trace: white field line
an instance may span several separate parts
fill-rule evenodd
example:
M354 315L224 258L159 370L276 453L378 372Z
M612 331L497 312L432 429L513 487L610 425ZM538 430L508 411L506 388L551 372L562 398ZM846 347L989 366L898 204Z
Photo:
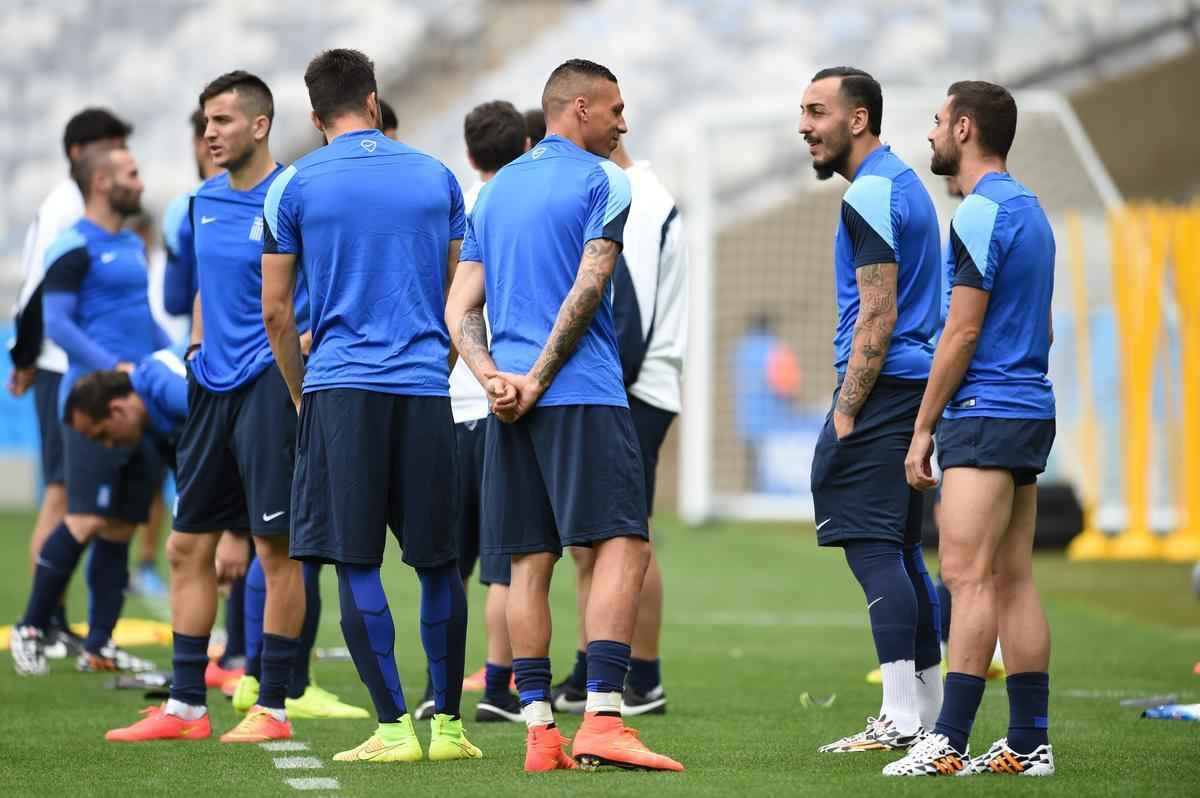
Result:
M322 761L316 757L278 757L273 760L274 764L277 769L319 769L323 767Z
M284 780L286 784L296 790L303 791L328 790L336 791L340 789L340 785L337 779L333 778L292 778Z
M269 752L287 752L306 751L310 749L309 744L305 742L291 741L276 741L261 743L260 747Z

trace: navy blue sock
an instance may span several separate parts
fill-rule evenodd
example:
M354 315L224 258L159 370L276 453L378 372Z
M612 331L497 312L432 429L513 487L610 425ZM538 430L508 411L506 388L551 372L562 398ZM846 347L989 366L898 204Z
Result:
M289 679L294 661L300 646L299 639L264 632L261 657L262 663L262 675L258 703L260 707L275 709L284 709Z
M547 656L537 658L514 658L513 666L519 698L522 707L536 701L550 702L551 672L550 660Z
M45 630L49 627L55 614L62 606L63 597L71 576L76 568L85 546L76 540L63 522L58 525L46 539L39 554L31 592L25 613L19 623Z
M952 747L961 754L966 754L968 741L978 708L982 699L986 683L984 679L972 675L956 672L949 672L945 678L943 705L933 732L947 736Z
M941 616L937 593L924 561L922 546L918 544L904 548L904 560L906 571L912 584L917 603L917 621L915 639L915 669L919 672L939 664L941 660L940 639Z
M343 634L359 675L369 692L381 723L394 723L407 712L399 675L394 656L395 632L393 620L377 567L339 564L337 570Z
M226 644L218 664L223 668L231 668L237 658L244 658L246 653L244 604L245 600L245 578L235 581L230 588L230 592L225 602L225 618Z
M1008 676L1006 681L1010 710L1008 745L1019 754L1029 754L1039 746L1048 744L1048 713L1049 675L1043 672L1026 672Z
M69 631L70 629L66 614L66 606L64 601L57 606L51 616L50 625L55 628Z
M108 541L98 538L92 542L87 571L87 580L90 597L88 634L85 643L85 649L94 654L108 643L122 610L129 576L128 559L129 543Z
M310 672L313 649L318 631L321 611L321 602L319 582L321 564L305 562L303 566L305 593L305 616L299 640L299 647L289 680L288 697L293 699L301 697L311 682Z
M169 697L192 706L206 706L206 689L204 676L208 661L209 636L192 636L173 631L173 671Z
M939 578L936 583L936 590L938 598L940 617L940 639L942 643L948 644L950 631L951 605L951 597L948 589L943 581Z
M514 667L485 662L485 698L501 698L508 695Z
M917 599L905 566L900 544L883 541L850 541L843 546L847 562L863 589L867 600L872 632L880 664L906 660L915 660L915 644L917 621Z
M589 693L602 693L623 692L625 680L629 670L631 647L626 644L615 641L600 640L589 642L587 649L588 673L586 688Z
M245 579L244 628L246 647L246 675L261 681L262 669L261 656L266 595L266 586L265 575L260 560L256 558L251 562Z
M581 690L585 689L587 678L587 656L586 651L577 650L576 654L576 658L572 672L568 678L570 684L575 687Z
M425 650L434 691L435 712L457 718L460 713L463 677L464 673L467 624L467 609L465 589L456 562L435 568L417 568L422 587L420 611L422 645Z
M629 683L631 688L638 693L645 694L661 684L661 671L659 659L647 660L631 658L630 662Z

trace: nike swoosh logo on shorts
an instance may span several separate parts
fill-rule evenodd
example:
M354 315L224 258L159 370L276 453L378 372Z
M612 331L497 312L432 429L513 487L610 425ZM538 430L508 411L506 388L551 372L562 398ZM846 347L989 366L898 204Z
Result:
M832 520L831 518L827 518L816 526L816 530L818 531Z
M880 597L870 602L867 606L868 610L873 606L879 602L882 601L884 597L880 595Z
M268 523L271 521L284 515L286 511L280 511L275 513L269 514L264 513L262 516L262 520L264 523Z

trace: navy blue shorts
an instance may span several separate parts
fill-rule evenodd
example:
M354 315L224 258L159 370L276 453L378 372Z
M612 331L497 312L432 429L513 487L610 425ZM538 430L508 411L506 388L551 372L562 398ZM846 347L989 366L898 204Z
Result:
M481 554L481 493L485 447L488 421L485 417L455 424L457 456L456 465L456 494L454 500L454 529L457 542L460 571L465 581L470 575L478 558L480 566L480 582L486 585L497 584L509 586L511 579L511 557L507 555Z
M189 368L188 385L189 412L177 445L177 499L174 528L181 532L208 533L227 529L252 532L257 537L287 536L290 526L291 481L294 466L297 422L295 407L279 370L273 364L251 381L233 391L222 393L210 391L198 384Z
M657 470L659 451L676 414L651 405L631 395L628 398L631 417L638 439L642 458L648 518L653 514Z
M66 474L65 459L64 426L58 414L60 386L63 374L38 368L36 371L33 385L36 413L38 421L40 445L42 480L44 485L64 484Z
M563 546L585 546L616 537L629 536L649 539L643 470L637 437L628 408L596 405L539 406L512 425L490 416L486 438L483 491L483 554L514 555L549 551L561 556Z
M1037 476L1043 472L1056 434L1055 419L1012 419L977 417L965 417L953 419L942 418L937 427L937 444L941 470L957 467L1004 469L1012 472L1015 486L1019 487L1036 483Z
M301 407L291 508L293 521L290 549L292 558L321 562L376 566L382 563L389 526L402 548L404 562L414 567L438 567L457 560L457 547L452 528L452 490L455 483L455 438L449 397L408 396L353 389L328 389L305 394Z
M823 546L839 546L854 540L885 540L908 546L921 542L922 495L908 486L904 464L924 390L925 382L880 377L859 412L853 431L842 440L836 439L831 410L816 444L812 465L811 480L818 543ZM834 394L832 407L836 407L840 385Z
M95 515L136 525L147 522L152 501L162 487L165 468L151 436L145 434L139 444L133 447L107 447L89 439L71 428L61 424L66 458L66 487L68 499L68 514Z

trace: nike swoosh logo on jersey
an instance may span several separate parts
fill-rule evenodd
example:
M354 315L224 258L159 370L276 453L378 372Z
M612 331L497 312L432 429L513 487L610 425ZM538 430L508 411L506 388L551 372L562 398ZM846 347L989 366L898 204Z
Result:
M818 531L832 520L831 518L827 518L816 526L816 530Z
M285 514L286 511L281 511L267 515L265 512L262 516L263 523L268 523L273 520L280 517Z
M114 261L117 257L117 253L113 252L106 252L101 254L100 258L101 262L106 264Z
M201 220L201 224L204 225L208 224L217 220L217 217L202 216Z

